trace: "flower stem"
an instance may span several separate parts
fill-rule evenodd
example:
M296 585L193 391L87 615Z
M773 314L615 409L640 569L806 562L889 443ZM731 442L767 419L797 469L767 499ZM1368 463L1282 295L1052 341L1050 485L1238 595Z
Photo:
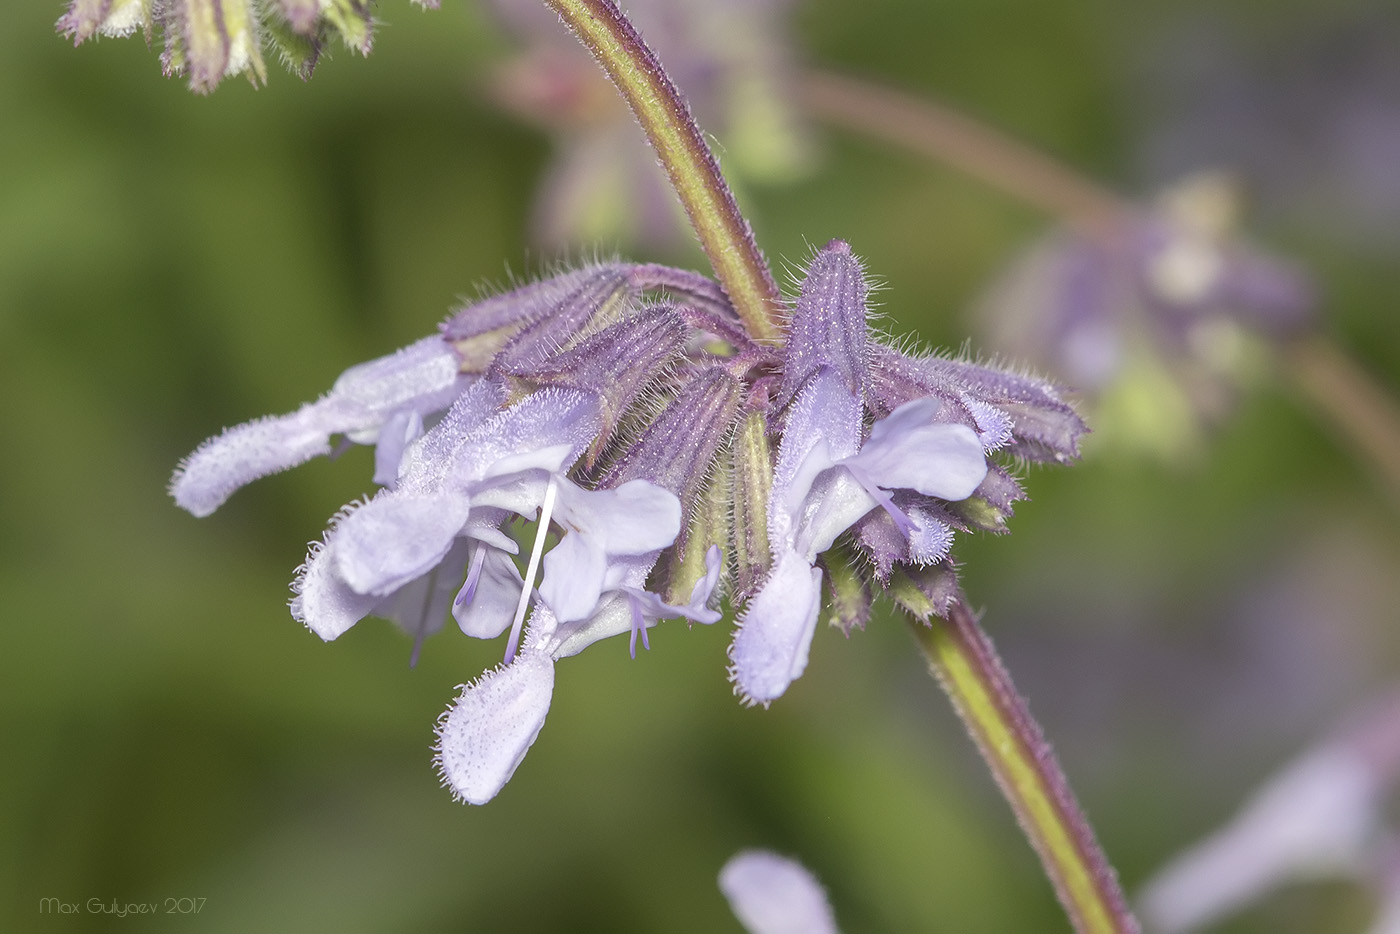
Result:
M1139 931L1118 883L1049 746L962 595L952 603L947 619L931 615L927 625L909 616L910 625L934 675L949 696L1034 847L1076 931L1119 934Z
M769 268L757 246L751 230L683 98L655 56L612 0L545 0L592 53L632 109L664 167L719 280L750 335L759 341L781 341L782 300Z

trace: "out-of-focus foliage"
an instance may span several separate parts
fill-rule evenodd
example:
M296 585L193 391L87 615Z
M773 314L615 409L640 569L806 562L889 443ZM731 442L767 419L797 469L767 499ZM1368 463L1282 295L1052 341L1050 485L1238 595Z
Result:
M743 846L795 854L823 880L847 931L1056 931L1064 923L1032 856L897 621L885 612L852 638L820 632L804 679L768 712L740 708L725 681L723 629L665 627L635 662L603 645L568 666L542 742L503 795L483 809L453 805L428 763L432 718L499 649L441 635L408 670L409 642L388 625L366 624L330 646L296 626L282 604L304 546L370 471L365 450L260 483L202 522L173 508L163 486L178 458L220 427L309 399L345 368L425 334L475 284L537 269L544 258L526 246L528 210L549 143L488 106L484 77L509 51L478 8L462 0L430 14L398 4L367 60L338 51L306 86L285 76L259 91L235 81L204 99L165 79L139 40L99 41L75 50L52 30L61 4L16 4L0 37L0 625L0 928L110 930L87 905L207 898L198 917L124 924L197 930L737 931L714 881L721 864ZM1227 818L1252 787L1400 670L1400 534L1393 505L1278 379L1250 394L1189 471L1102 455L1072 469L1032 472L1009 535L961 543L966 588L1051 737L1127 888ZM1161 135L1210 92L1168 81L1155 63L1191 59L1196 35L1227 36L1240 68L1268 75L1307 60L1325 104L1372 92L1342 67L1357 36L1382 45L1400 26L1375 3L972 3L816 0L797 8L793 34L805 58L941 97L1128 191L1143 191L1235 150L1161 156ZM745 191L760 242L773 260L802 261L810 244L845 237L882 280L889 329L960 347L973 297L1046 220L958 175L864 140L828 134L818 170L795 185ZM1342 198L1292 211L1278 185L1253 234L1317 274L1327 330L1392 387L1400 383L1397 231L1356 244ZM1226 932L1362 931L1373 908L1363 890L1343 884L1293 888L1218 927ZM47 896L84 906L67 921L38 914Z

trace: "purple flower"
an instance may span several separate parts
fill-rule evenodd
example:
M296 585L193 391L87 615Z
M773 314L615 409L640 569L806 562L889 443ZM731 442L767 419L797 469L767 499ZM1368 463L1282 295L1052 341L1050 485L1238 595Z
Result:
M459 357L443 339L431 336L388 356L350 368L338 378L328 394L293 413L246 422L206 441L177 468L169 488L178 505L201 517L211 514L237 489L251 481L331 453L330 438L336 434L356 443L376 445L376 483L392 483L405 447L421 433L424 418L448 408L473 380L459 373Z
M933 398L916 399L901 406L865 431L861 399L866 381L865 332L866 298L863 274L844 242L830 243L813 263L794 312L785 377L797 373L805 377L791 405L779 448L768 511L768 532L775 570L748 606L731 648L732 678L747 703L767 703L781 695L805 668L820 606L822 572L815 565L817 556L831 547L835 539L873 509L884 508L904 535L925 546L926 532L895 505L889 491L907 490L948 501L964 500L976 490L987 474L986 453L977 432L965 425L938 422L940 402Z
M436 730L435 758L442 782L459 799L472 804L483 805L496 796L516 770L542 729L552 701L555 660L575 654L597 641L631 630L634 637L663 618L684 618L708 624L719 620L719 613L706 607L718 581L720 564L719 548L712 547L707 557L709 572L695 587L687 606L666 605L657 595L639 588L650 566L634 565L621 584L599 602L587 618L561 625L545 602L536 606L522 650L511 659L469 684L461 685L459 697L439 719Z
M713 625L725 594L741 619L730 650L731 674L745 702L767 704L802 673L821 614L847 629L865 623L873 596L888 591L919 616L943 611L957 584L950 555L957 530L1002 529L1021 488L994 456L1059 462L1071 458L1084 425L1047 382L965 362L912 356L869 339L864 272L846 244L835 240L814 257L781 349L749 341L716 283L700 275L653 265L595 264L490 297L455 313L436 336L346 372L325 397L289 415L242 424L203 444L176 471L170 490L180 506L206 516L243 483L331 451L333 437L376 446L375 494L344 507L310 551L293 584L292 615L323 639L332 641L368 615L387 617L413 637L412 659L450 615L464 635L490 640L506 634L503 663L467 685L437 724L436 759L445 782L461 800L481 804L498 794L539 734L552 701L555 663L605 639L628 634L631 655L662 619Z
M977 309L995 348L1048 369L1087 394L1097 404L1097 414L1115 441L1171 459L1189 451L1200 439L1201 428L1228 413L1238 386L1256 373L1263 350L1294 338L1312 326L1318 300L1313 285L1298 268L1241 240L1234 230L1234 194L1227 180L1215 173L1199 173L1166 190L1157 203L1122 217L1116 237L1097 241L1069 231L1057 231L1032 245L998 277Z
M159 30L163 39L162 67L167 76L187 75L191 90L209 94L224 78L244 73L255 86L267 80L263 46L270 43L286 66L303 79L309 78L330 35L337 33L349 48L368 55L373 42L372 0L156 0L70 0L68 11L57 21L56 28L77 45L96 36L125 36L141 29L150 45L153 32ZM415 0L420 6L437 7L437 0Z

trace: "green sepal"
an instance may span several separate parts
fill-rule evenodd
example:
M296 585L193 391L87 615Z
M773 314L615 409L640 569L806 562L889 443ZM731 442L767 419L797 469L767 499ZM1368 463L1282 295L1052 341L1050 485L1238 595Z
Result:
M732 518L729 507L730 491L729 478L725 472L717 471L691 510L691 521L674 548L668 552L669 560L666 570L666 582L662 595L667 602L677 605L688 604L694 586L707 574L706 554L711 545L717 545L721 550L723 560L727 558ZM719 589L723 591L726 574L722 569Z
M764 413L750 410L741 420L731 449L732 466L733 517L736 596L746 598L755 592L768 576L771 560L767 521L773 469Z
M838 547L829 550L821 556L820 563L825 571L825 584L829 597L822 609L823 619L827 624L840 629L848 636L853 629L864 629L871 613L872 595L857 565L855 557L846 548Z
M959 592L955 567L948 560L922 567L898 566L892 574L885 591L899 606L926 624L933 616L946 617Z
M950 513L970 527L992 532L1005 532L1008 513L998 508L985 499L975 496L959 501L947 503L947 508Z
M273 16L264 25L265 33L279 54L282 63L290 72L303 80L309 80L319 59L321 51L321 36L315 32L308 34L298 33L291 24L281 17Z
M372 22L369 0L331 0L324 10L324 16L339 33L348 47L366 55L371 51L373 36Z

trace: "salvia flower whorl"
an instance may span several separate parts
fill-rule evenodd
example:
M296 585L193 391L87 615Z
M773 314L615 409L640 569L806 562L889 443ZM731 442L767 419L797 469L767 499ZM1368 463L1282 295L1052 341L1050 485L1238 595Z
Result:
M739 621L730 651L730 676L745 702L768 704L802 673L819 618L848 629L865 624L874 594L885 593L916 615L945 611L956 580L950 555L956 531L1002 528L1021 490L1005 462L1071 459L1084 426L1051 384L1022 375L954 360L913 356L880 343L869 331L865 272L846 244L835 240L817 253L808 269L781 348L751 342L714 281L682 270L617 262L592 264L472 303L452 314L436 335L345 372L325 396L290 414L247 422L206 441L178 467L170 485L175 502L196 515L209 515L244 483L330 452L333 437L375 446L375 494L342 509L296 574L291 613L320 638L333 640L368 615L390 618L414 638L413 654L451 616L465 635L492 640L508 633L503 664L468 685L438 723L437 760L444 781L460 799L482 804L499 792L538 735L551 703L556 662L610 636L629 634L630 652L664 618L713 625L726 592Z

